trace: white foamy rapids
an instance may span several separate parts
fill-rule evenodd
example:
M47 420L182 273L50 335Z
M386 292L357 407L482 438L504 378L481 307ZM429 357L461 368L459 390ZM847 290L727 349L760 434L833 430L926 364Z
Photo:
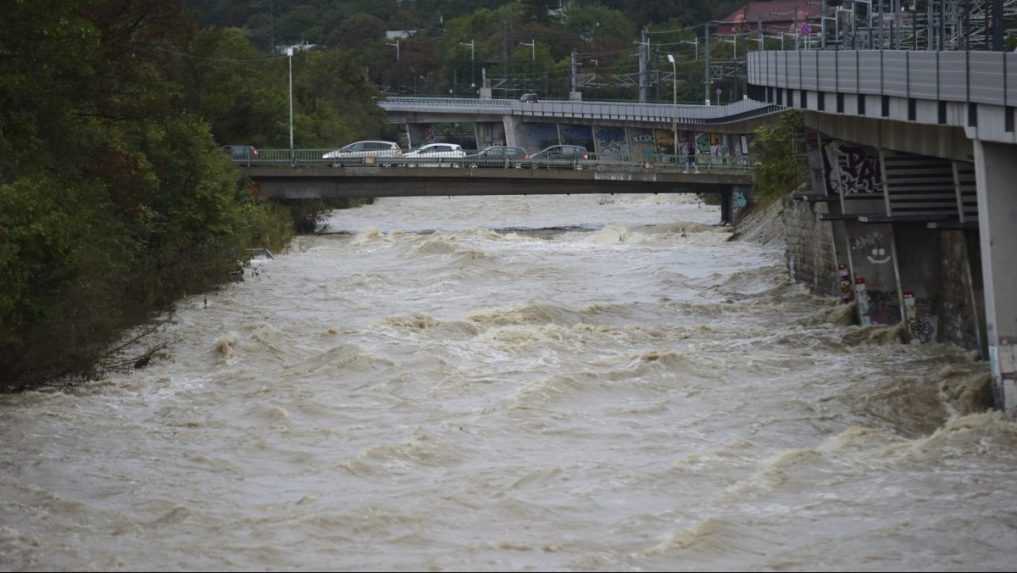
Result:
M93 383L0 397L0 564L7 569L282 569L417 570L1012 569L1016 538L1017 425L983 409L990 395L985 365L957 347L900 345L897 329L846 326L851 310L787 282L780 248L730 240L716 209L687 196L617 196L390 199L330 216L331 235L301 237L241 283L184 302L167 319L160 341L169 343L144 369L114 374Z

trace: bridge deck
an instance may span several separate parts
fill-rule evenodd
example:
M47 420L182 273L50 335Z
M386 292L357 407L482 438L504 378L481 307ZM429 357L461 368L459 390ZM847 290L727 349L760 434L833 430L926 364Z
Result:
M725 192L735 187L750 187L753 181L752 172L744 169L713 169L701 172L673 169L607 169L595 166L566 169L497 168L449 168L360 166L356 167L300 167L255 165L241 168L242 172L258 185L260 196L273 199L296 200L328 198L431 196L473 196L541 194L670 193Z

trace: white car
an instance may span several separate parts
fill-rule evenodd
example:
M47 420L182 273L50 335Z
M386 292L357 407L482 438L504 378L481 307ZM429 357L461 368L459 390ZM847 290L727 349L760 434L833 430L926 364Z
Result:
M324 159L353 159L376 158L387 158L402 157L402 152L397 143L384 141L359 141L345 146L340 149L326 153L321 157Z
M413 151L406 153L402 158L411 160L407 165L436 166L443 163L451 163L457 159L461 159L466 157L466 153L461 146L457 144L441 143L433 143L421 147ZM426 159L428 160L437 159L440 161L419 161Z

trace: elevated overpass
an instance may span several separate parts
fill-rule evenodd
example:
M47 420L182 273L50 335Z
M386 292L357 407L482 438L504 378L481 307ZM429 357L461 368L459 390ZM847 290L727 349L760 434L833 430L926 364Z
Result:
M812 193L803 198L812 203L819 219L830 224L836 259L849 266L853 282L866 285L862 320L907 321L910 329L973 338L992 363L996 404L1017 418L1017 256L1017 53L993 51L899 50L827 50L761 51L748 54L748 82L751 96L762 102L801 110L812 133L809 157L813 175Z
M673 148L676 132L682 146L693 140L703 154L721 146L732 155L748 154L748 135L782 109L777 104L745 100L719 106L653 104L630 102L565 101L555 100L531 102L502 99L433 98L427 97L393 97L378 101L390 123L405 126L406 146L412 148L441 139L432 127L441 124L467 124L473 127L473 138L477 147L501 144L522 147L533 153L553 144L580 144L601 156L621 161L654 161L661 149Z
M671 127L676 124L682 129L736 127L744 131L746 121L780 112L780 106L749 100L744 100L724 105L711 106L682 104L676 105L629 102L613 102L554 100L531 102L503 99L437 98L431 97L389 97L377 103L386 113L393 124L422 123L501 121L505 116L533 120L550 120L575 123L596 122L606 125Z

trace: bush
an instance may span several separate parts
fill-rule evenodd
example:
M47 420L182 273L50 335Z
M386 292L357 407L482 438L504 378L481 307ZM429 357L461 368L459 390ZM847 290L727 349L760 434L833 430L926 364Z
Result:
M785 111L774 123L757 128L752 146L753 159L755 163L755 198L757 203L764 206L797 188L805 179L807 172L807 163L803 154L804 144L803 126L800 111Z

